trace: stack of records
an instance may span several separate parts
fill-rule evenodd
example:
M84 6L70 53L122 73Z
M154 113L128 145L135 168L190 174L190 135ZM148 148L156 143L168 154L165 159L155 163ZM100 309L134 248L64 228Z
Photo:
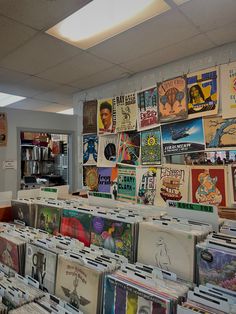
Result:
M1 303L0 301L0 314L7 314L7 306L4 305L0 299Z
M35 199L21 199L17 200L13 200L11 203L13 218L13 220L18 220L22 222L27 226L35 227L36 207L34 200Z
M26 313L33 314L31 313L38 314L45 314L54 313L50 311L50 312L38 304L34 302L30 302L30 303L24 305L16 309L9 311L9 313L16 314L28 314Z
M220 232L226 234L234 236L236 236L236 221L234 220L225 220L222 226L221 227Z

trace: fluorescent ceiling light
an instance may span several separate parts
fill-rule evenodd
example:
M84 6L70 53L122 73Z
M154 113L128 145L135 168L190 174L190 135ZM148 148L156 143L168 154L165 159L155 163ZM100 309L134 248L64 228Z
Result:
M87 49L103 41L127 30L145 21L170 9L170 6L163 0L94 0L45 32L71 44L83 49Z
M62 114L73 115L74 113L74 108L69 108L71 109L67 109L62 111L57 112L57 113Z
M18 96L4 93L0 92L0 107L3 107L19 101L24 99L27 97Z
M180 5L185 3L191 0L172 0L178 5Z

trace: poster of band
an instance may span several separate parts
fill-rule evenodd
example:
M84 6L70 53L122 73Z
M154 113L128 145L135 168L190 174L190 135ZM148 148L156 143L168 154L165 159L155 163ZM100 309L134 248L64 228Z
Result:
M136 130L137 115L137 111L136 94L134 93L124 95L115 97L114 100L116 108L116 131L119 132L131 131Z
M7 144L7 114L2 112L0 112L0 147L2 146L6 146Z
M220 66L221 91L221 100L223 105L222 108L222 112L223 118L231 118L236 117L236 62L231 62L233 63L225 64Z
M117 182L118 168L104 167L99 167L98 170L98 192L102 192L109 193L113 194L115 200L117 197Z
M232 165L229 169L229 179L228 183L229 181L230 190L231 200L231 204L236 204L236 166L234 165Z
M210 68L200 71L193 73L188 74L187 78L188 96L189 103L188 104L188 113L191 118L217 114L218 113L219 97L218 95L219 91L219 84L218 80L219 80L218 68L214 67L215 68Z
M93 100L89 101L85 101L83 105L83 133L97 133L97 100Z
M136 168L134 167L129 167L119 166L118 169L118 177L117 181L118 187L117 200L125 201L127 202L136 203Z
M137 96L138 112L137 127L138 131L142 131L148 129L158 126L158 118L157 97L157 88L155 87L151 87L153 88L146 89L139 92L138 91Z
M140 161L140 133L136 132L131 132L129 133L121 133L119 139L118 155L117 162L120 163L135 166L139 165Z
M157 173L158 175L160 170L155 167L148 167L146 168L137 168L136 170L137 190L137 204L153 205L156 193Z
M141 164L144 165L148 165L161 164L161 136L160 127L158 128L141 132Z
M97 118L98 132L99 135L113 133L115 132L115 107L112 98L108 98L106 99L98 100Z
M198 118L191 120L187 120L166 125L166 124L161 126L162 136L162 142L163 152L164 156L178 154L182 154L190 152L203 151L205 150L205 142L204 135L202 118Z
M93 191L97 191L98 187L98 168L95 166L84 166L83 169L83 185L89 189L87 190Z
M88 135L83 135L83 164L86 165L95 165L97 164L98 146L98 136L95 134L86 134Z
M98 160L97 163L98 167L116 167L117 157L118 139L118 135L112 134L111 135L107 135L99 138L98 156Z
M181 120L186 119L188 114L187 105L187 89L186 76L181 76L168 80L167 80L157 84L158 96L158 102L160 122L167 122L177 120Z

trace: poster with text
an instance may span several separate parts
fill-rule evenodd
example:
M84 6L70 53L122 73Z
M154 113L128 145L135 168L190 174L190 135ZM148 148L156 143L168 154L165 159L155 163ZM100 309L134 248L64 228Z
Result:
M184 154L190 152L205 151L205 143L202 118L198 118L191 120L187 120L170 124L166 124L161 126L162 138L162 142L163 152L164 156L178 154Z
M98 136L95 134L86 134L88 135L83 135L83 164L86 165L95 165L97 164L98 146Z
M139 165L140 161L140 133L136 132L131 132L129 133L121 133L119 139L118 155L117 162L120 163L135 166Z
M117 158L118 140L118 135L112 134L111 135L101 136L99 138L98 158L98 159L97 163L98 167L116 167Z
M141 132L141 163L142 165L146 165L161 164L161 136L160 127L158 128Z
M110 98L106 99L98 100L97 119L98 130L98 134L105 134L114 133L115 131L115 107L112 98Z
M83 105L83 133L97 133L97 100L93 100L89 101L85 101Z
M96 166L83 166L83 186L88 188L88 190L93 191L97 191L98 187L98 171Z
M125 201L127 202L136 203L136 168L132 167L127 167L119 166L118 169L118 180L117 178L118 189L117 200Z
M229 178L228 183L229 181L230 190L231 200L231 204L236 204L236 165L231 165L229 168L229 173L228 171Z
M214 115L218 113L219 97L219 79L218 68L214 67L193 73L188 74L187 78L188 96L188 111L189 117L193 118L196 117L200 117L208 115Z
M131 131L136 130L137 114L137 109L136 94L134 93L130 93L132 94L128 94L120 96L115 97L114 100L116 107L116 131L119 132Z
M137 93L138 115L137 127L138 131L140 131L152 128L158 126L158 118L157 97L157 90L156 86L151 88L140 91Z
M220 66L220 73L221 91L222 113L223 118L231 118L236 117L236 62L233 62L228 64L224 64Z
M136 169L137 189L137 203L140 204L149 205L153 205L156 193L156 192L157 172L158 174L160 170L155 167L149 167L145 168L138 168Z
M2 112L0 112L0 147L2 146L6 146L7 144L7 114Z
M157 84L158 103L160 123L164 122L168 122L176 120L181 120L186 119L188 115L187 102L187 89L186 76L181 76L168 80L167 80Z
M118 170L117 168L105 167L99 167L98 170L98 192L110 193L113 194L114 198L115 200L117 196L117 180Z

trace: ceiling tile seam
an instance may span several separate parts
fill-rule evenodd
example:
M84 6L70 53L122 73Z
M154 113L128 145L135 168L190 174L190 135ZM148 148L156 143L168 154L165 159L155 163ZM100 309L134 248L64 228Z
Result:
M37 32L41 31L40 30L29 25L19 21L13 18L2 13L0 13L0 18L1 16L10 20L25 27L29 28Z

